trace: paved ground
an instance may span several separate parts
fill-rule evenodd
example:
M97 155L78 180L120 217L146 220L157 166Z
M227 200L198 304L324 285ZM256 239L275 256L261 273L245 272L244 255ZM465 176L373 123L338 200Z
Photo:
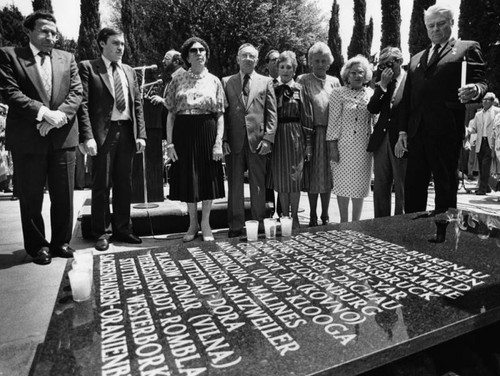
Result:
M43 342L67 259L54 259L49 266L39 266L31 263L23 248L18 201L10 201L10 194L0 193L0 376L27 376L38 344ZM463 189L458 194L459 208L485 212L489 214L500 214L500 193L493 193L486 196L477 196L465 193ZM144 238L141 247L149 247L162 246L181 241L182 233ZM93 243L82 238L79 224L75 214L74 236L71 245L76 249L93 248ZM301 198L301 206L303 210L299 213L301 224L305 227L309 220L307 197L304 193ZM75 191L75 213L77 214L86 199L90 197L90 191ZM365 201L361 220L373 218L373 202L371 194ZM332 196L329 213L331 222L339 222L339 217L336 199ZM117 252L138 248L121 243L114 243L107 252ZM48 223L49 199L46 194L44 206L45 217ZM226 237L227 229L215 231L215 238ZM432 188L430 188L428 209L432 209L434 197ZM475 183L466 181L466 188L473 188ZM50 229L46 235L50 239Z

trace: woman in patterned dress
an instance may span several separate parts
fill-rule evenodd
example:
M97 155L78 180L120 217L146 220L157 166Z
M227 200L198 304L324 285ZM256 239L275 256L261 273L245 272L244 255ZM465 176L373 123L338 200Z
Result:
M310 209L310 227L318 225L316 208L319 194L321 197L321 218L323 226L329 222L329 217L328 212L332 186L332 178L330 164L328 156L326 138L326 132L328 121L328 106L330 95L334 87L340 86L339 80L335 77L327 75L326 72L333 61L333 57L329 48L324 42L317 42L309 49L308 56L309 63L312 68L312 73L302 75L296 81L304 87L304 91L309 100L312 104L313 112L313 125L314 133L312 137L312 155L310 161L304 165L303 184L303 190L308 192L308 196Z
M367 110L367 105L373 93L372 88L363 86L372 79L372 73L368 61L365 57L359 55L352 58L345 63L341 71L341 78L346 85L333 90L330 98L327 136L330 157L332 161L332 169L334 185L333 192L337 197L340 214L341 222L348 222L348 214L349 200L352 199L352 220L356 221L360 219L364 198L369 195L372 166L372 154L366 151L374 120L374 116Z
M291 208L294 229L299 227L298 212L300 197L304 160L308 161L311 155L312 108L310 102L305 98L302 86L293 80L297 64L295 54L290 51L283 51L279 57L278 68L281 84L275 88L278 112L278 123L271 160L271 165L274 187L279 194L283 216L288 216Z
M221 82L218 78L208 72L205 66L206 62L209 57L209 48L205 41L196 37L191 37L181 47L181 55L190 70L176 76L170 84L165 100L166 106L169 111L167 119L167 150L168 156L172 161L172 166L170 170L170 183L169 199L187 202L190 221L189 228L183 239L184 243L193 240L197 235L200 227L198 223L197 202L202 201L202 211L201 228L204 241L214 241L209 219L213 199L225 197L221 159L222 159L223 114L225 105L225 97Z

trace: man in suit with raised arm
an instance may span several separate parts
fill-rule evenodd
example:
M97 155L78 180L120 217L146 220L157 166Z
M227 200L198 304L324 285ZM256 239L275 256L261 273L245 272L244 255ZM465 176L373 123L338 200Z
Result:
M75 149L78 144L78 128L75 121L77 111L82 99L82 88L74 55L54 48L59 35L53 14L38 11L26 17L24 25L29 38L29 45L25 47L7 47L0 49L0 81L1 95L9 106L9 110L6 123L6 147L12 151L16 181L16 191L19 198L25 250L37 264L49 264L54 256L69 258L73 256L73 251L69 245L72 236L73 214L73 199L75 164ZM44 188L47 181L51 203L51 240L49 244L46 239L42 210Z
M380 74L380 81L376 83L374 92L368 104L368 110L374 114L380 114L368 144L367 151L373 152L374 162L374 214L376 218L391 215L391 202L393 185L395 193L395 202L394 215L403 214L404 204L404 187L407 159L397 158L394 154L394 148L398 138L398 127L400 108L406 77L406 72L402 69L403 57L399 47L384 47L380 54L378 67Z
M460 151L464 134L465 103L481 98L486 91L485 64L479 44L473 41L456 40L450 36L454 22L452 8L443 4L437 4L428 8L424 13L424 22L432 45L411 58L402 103L402 120L399 124L399 139L396 145L396 155L401 156L408 150L408 163L405 184L405 212L410 213L426 210L429 181L432 173L435 189L435 213L443 212L450 208L456 208L458 183L457 171ZM461 85L461 68L464 58L467 62L466 84Z
M246 43L239 47L237 58L240 70L237 74L223 78L223 85L226 95L228 106L224 115L224 124L223 149L228 170L228 209L229 237L236 237L241 235L245 220L244 209L244 173L248 168L251 202L251 213L253 219L261 221L265 218L265 197L266 155L271 152L277 125L277 107L272 78L257 74L254 69L258 61L258 51L253 45Z
M125 47L123 31L104 27L98 34L98 43L103 55L95 60L79 62L79 71L83 86L84 94L78 115L81 137L86 151L93 157L91 219L92 234L96 240L95 249L102 251L108 249L111 234L115 240L133 244L141 244L141 239L134 235L132 231L130 212L132 183L132 169L134 154L144 152L146 144L146 134L139 88L135 72L131 67L121 62ZM113 213L111 217L109 208L111 187L113 191Z

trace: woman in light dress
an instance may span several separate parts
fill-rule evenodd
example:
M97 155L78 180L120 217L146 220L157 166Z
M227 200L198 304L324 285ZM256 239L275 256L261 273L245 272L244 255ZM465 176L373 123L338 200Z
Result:
M334 89L330 97L327 137L330 158L332 162L333 185L333 192L337 197L341 222L347 222L349 203L352 200L352 221L360 220L364 199L369 194L372 168L372 154L366 151L375 117L367 110L367 105L373 93L372 89L365 85L372 80L372 73L368 60L364 57L359 55L352 58L345 63L341 71L341 77L345 85Z

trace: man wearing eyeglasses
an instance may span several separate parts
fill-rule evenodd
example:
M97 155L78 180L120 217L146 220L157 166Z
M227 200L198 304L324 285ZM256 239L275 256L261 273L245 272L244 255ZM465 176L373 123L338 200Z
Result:
M271 78L257 74L254 70L258 61L258 51L253 45L246 43L239 47L237 58L240 70L237 74L223 78L222 82L226 95L228 106L225 113L223 144L223 150L228 169L228 211L229 237L238 237L242 234L245 221L244 202L244 172L248 169L252 219L262 221L266 215L265 198L266 155L271 152L277 125L277 109L276 98Z
M455 40L451 35L454 22L452 9L447 5L440 3L428 8L424 13L424 21L431 44L428 48L412 57L409 67L402 103L402 119L399 123L399 138L395 152L399 158L408 150L408 163L405 184L405 213L412 213L426 210L430 177L433 176L435 192L435 210L429 214L444 212L449 208L456 208L458 183L458 163L464 132L465 103L480 99L486 91L485 71L486 67L479 44L474 41ZM465 58L467 64L466 83L462 85L461 65Z
M407 162L406 158L397 158L394 154L394 148L398 139L398 124L400 112L400 106L407 73L402 69L403 57L399 48L393 47L386 47L380 53L378 69L380 74L380 81L376 83L374 93L369 102L367 108L372 114L380 114L369 141L367 151L373 152L374 162L374 213L375 217L391 216L391 206L392 188L394 185L395 197L394 215L403 214L404 204L404 182Z
M9 106L6 128L6 145L12 151L16 181L16 191L19 198L25 250L36 264L49 264L52 257L72 258L73 252L69 244L72 235L73 215L73 199L75 160L75 149L78 144L78 130L75 120L77 111L82 99L82 86L73 54L54 49L58 36L56 21L52 14L38 11L26 17L24 24L29 40L29 45L25 47L7 47L0 49L0 91ZM44 221L42 215L45 182L48 182L51 205L51 239L50 244L45 238Z

